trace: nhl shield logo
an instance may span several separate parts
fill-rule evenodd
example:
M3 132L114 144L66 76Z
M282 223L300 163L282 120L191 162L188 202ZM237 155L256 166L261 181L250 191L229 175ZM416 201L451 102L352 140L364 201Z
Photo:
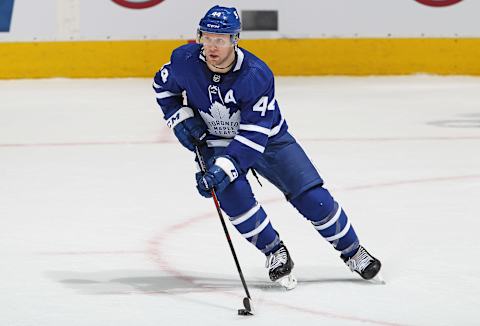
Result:
M212 81L216 83L220 82L221 78L221 76L217 74L214 74L212 80L214 80Z

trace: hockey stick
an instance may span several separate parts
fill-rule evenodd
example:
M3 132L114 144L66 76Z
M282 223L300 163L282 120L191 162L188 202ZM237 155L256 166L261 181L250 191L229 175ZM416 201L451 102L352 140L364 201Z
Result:
M253 315L253 313L250 294L245 280L235 251L224 219L216 193L214 189L212 189L211 194L215 204L217 212L223 228L228 243L238 271L246 296L243 300L244 309L238 309L238 315ZM207 171L206 165L200 152L199 146L195 146L195 150L197 158L199 162L200 168L203 174Z

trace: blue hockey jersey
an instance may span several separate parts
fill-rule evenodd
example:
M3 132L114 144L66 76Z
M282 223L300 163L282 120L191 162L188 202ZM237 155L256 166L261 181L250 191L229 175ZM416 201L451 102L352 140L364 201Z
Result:
M284 134L288 127L281 114L275 97L274 80L273 73L263 61L244 49L236 48L236 61L232 70L226 73L215 73L208 69L202 49L201 44L186 44L173 51L170 62L164 65L155 75L153 86L155 90L157 102L162 110L166 119L170 118L176 111L186 104L202 117L208 127L207 146L212 147L225 147L224 153L234 158L242 170L246 171L264 151L270 139Z

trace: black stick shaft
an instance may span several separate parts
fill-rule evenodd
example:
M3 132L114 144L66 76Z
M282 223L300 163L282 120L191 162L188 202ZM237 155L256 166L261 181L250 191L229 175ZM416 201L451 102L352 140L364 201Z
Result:
M222 213L219 202L214 189L211 190L212 197L214 201L218 215L220 220L230 248L233 257L243 286L246 294L249 299L251 299L249 291L245 280L235 251ZM206 171L206 166L198 146L196 146L195 149L198 161L202 172L205 173Z

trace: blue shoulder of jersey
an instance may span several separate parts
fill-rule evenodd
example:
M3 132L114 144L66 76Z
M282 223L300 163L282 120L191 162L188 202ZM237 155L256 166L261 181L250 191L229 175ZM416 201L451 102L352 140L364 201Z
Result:
M181 46L177 48L172 52L171 59L171 65L174 71L178 72L177 75L184 75L186 72L188 75L188 69L190 64L198 62L201 45L194 43L190 43Z
M236 83L239 85L240 98L248 101L252 101L265 94L273 83L274 77L272 72L266 63L250 52L240 47L239 57L238 60L242 60L239 73L241 73Z

